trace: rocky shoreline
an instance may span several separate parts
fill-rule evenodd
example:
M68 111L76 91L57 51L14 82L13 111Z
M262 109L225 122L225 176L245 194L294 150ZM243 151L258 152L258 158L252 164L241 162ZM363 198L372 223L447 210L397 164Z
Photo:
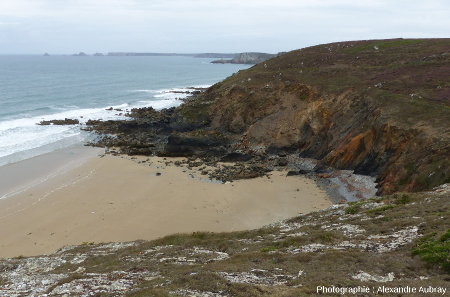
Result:
M51 125L76 125L80 124L80 121L77 119L72 119L66 118L63 120L44 120L38 123L37 125L44 125L42 126Z
M318 160L321 166L353 171L358 174L376 177L378 195L402 191L411 192L429 190L450 180L448 151L450 146L447 88L443 88L439 82L446 79L445 71L449 56L445 53L449 43L447 39L425 40L395 40L344 42L317 46L283 54L235 74L205 90L197 91L179 107L157 111L151 108L133 109L128 114L130 119L125 121L88 121L85 129L103 135L93 145L111 148L113 152L131 155L153 155L167 157L196 157L211 163L226 160L230 162L254 162L252 169L241 170L240 176L259 176L272 166L269 158L291 154ZM388 71L395 60L399 75L394 76ZM429 76L426 84L423 79L425 75ZM418 98L417 93L428 94ZM333 179L340 184L347 183Z
M298 153L288 152L271 153L267 152L244 152L238 149L227 136L219 133L198 128L197 124L189 125L179 120L176 108L165 109L157 111L151 107L126 110L127 120L111 120L107 121L89 120L82 129L93 132L97 135L96 140L87 145L106 148L106 154L117 155L124 154L132 156L137 155L167 157L167 164L198 169L206 178L224 183L236 180L265 176L273 170L288 170L287 175L305 175L315 180L330 196L334 203L353 201L376 196L376 187L375 178L354 174L350 171L338 170L325 165L318 160L300 157ZM194 100L197 95L205 91L197 89L187 101ZM186 157L185 161L171 161L170 157Z
M197 91L179 107L159 111L149 108L130 110L128 121L88 121L86 129L103 135L94 145L111 148L118 153L140 155L199 157L208 162L216 162L224 158L230 161L255 161L264 165L271 155L296 154L301 157L319 160L321 165L344 170L352 170L357 174L376 177L378 195L395 193L400 191L411 192L425 191L450 181L449 160L448 153L450 146L448 107L448 88L439 83L445 80L449 56L447 51L449 39L421 40L393 39L334 43L307 48L283 54L235 74L205 90ZM393 60L399 74L394 76L390 72ZM256 167L254 173L245 175L264 174Z

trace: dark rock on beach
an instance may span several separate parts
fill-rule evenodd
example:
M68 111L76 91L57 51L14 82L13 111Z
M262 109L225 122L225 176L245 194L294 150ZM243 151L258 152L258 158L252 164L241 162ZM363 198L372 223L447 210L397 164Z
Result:
M230 182L235 180L244 179L248 179L263 176L267 174L270 170L262 164L253 164L237 163L237 164L220 167L216 169L208 175L210 178L224 182Z
M254 157L250 154L243 153L239 152L231 152L226 154L220 159L223 162L237 162L248 161Z
M308 172L300 170L291 170L287 172L286 176L294 176L308 173Z

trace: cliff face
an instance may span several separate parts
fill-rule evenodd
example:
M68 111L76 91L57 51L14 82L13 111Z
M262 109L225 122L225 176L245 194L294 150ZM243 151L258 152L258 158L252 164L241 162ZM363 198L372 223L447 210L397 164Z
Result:
M234 148L253 153L281 150L298 151L302 156L313 157L338 168L353 169L358 173L377 175L381 193L425 190L450 181L450 80L450 39L418 40L407 40L399 39L334 43L297 50L274 58L238 73L208 89L204 94L179 108L178 113L184 116L186 121L207 123L206 128L222 132L234 140Z

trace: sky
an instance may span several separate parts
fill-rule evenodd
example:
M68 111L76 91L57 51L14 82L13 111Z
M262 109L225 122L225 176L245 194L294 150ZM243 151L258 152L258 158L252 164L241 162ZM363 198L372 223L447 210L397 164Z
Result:
M176 52L180 53L257 51L275 53L325 43L348 40L398 38L427 38L450 37L450 0L251 0L0 0L0 54L69 54L82 51L87 53L120 51L139 52Z

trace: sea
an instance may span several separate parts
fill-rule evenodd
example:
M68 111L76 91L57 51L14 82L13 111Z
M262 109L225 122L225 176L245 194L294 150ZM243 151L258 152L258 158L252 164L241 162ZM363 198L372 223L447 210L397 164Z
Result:
M29 56L0 56L0 166L16 162L87 141L92 135L81 130L79 125L69 126L50 125L46 126L37 125L40 121L66 118L79 119L82 124L91 119L107 120L125 118L117 109L123 110L149 106L159 109L180 105L186 94L181 93L195 87L207 87L249 66L230 64L211 64L212 59L177 56Z

